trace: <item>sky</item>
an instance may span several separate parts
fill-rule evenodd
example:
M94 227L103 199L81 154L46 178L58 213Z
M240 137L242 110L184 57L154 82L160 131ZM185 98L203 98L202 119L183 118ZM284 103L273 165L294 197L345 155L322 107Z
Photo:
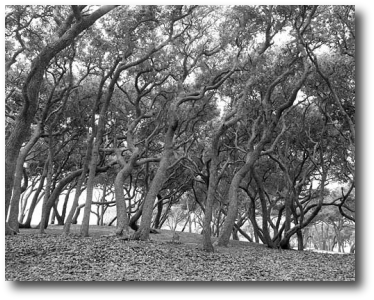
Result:
M35 226L39 224L41 217L41 208L43 199L41 199L35 208L32 219L31 226ZM108 208L104 217L104 223L111 222L112 218L116 216L116 210L112 207ZM69 214L72 204L74 197L74 189L70 194L66 212L66 216ZM99 189L95 189L93 199L94 202L99 202L101 198L101 194ZM59 197L58 211L61 212L65 197L65 193ZM85 203L86 195L86 190L84 190L80 196L78 205ZM90 220L90 225L97 225L97 216L91 213ZM81 224L83 217L83 213L84 208L82 208L79 215L78 220L78 224ZM28 214L28 208L30 204L31 200L29 200L26 210L25 220ZM97 205L92 204L92 210L97 212ZM105 199L108 201L113 201L110 199ZM31 195L28 199L32 199Z

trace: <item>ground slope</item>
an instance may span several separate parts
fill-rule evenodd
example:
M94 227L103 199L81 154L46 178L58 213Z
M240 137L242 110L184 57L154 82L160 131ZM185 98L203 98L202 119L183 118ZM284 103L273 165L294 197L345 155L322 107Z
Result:
M189 233L181 233L180 244L171 243L172 232L163 230L158 234L151 234L151 240L146 242L136 241L123 241L113 235L113 227L103 227L95 226L90 229L91 237L85 238L78 237L79 227L74 225L71 235L67 238L61 236L61 226L50 226L45 235L38 235L36 230L22 230L19 235L6 237L5 269L5 280L28 281L165 281L355 281L355 254L344 255L294 251L280 251L267 248L261 245L245 242L231 241L229 247L217 247L214 253L207 253L201 249L201 235Z

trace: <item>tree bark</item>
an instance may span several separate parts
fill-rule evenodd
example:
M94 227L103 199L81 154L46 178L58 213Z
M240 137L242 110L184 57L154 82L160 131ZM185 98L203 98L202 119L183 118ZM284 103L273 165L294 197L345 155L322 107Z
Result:
M51 219L50 217L50 222L48 222L52 225L55 224L56 215L56 211L54 208L52 211ZM57 198L56 203L56 205L58 205L58 201L59 202ZM55 207L54 205L53 208Z
M228 197L229 203L227 215L221 231L221 233L216 243L219 246L228 246L233 227L237 216L238 204L237 194L238 192L239 186L242 180L249 171L257 158L258 154L252 153L252 155L249 155L247 161L239 170L234 176L231 182L229 189Z
M70 228L73 221L74 215L75 212L78 206L79 200L79 198L81 194L81 190L86 177L86 175L88 171L88 164L91 158L92 152L92 148L94 136L93 133L88 139L86 152L86 156L84 162L82 172L77 184L71 209L66 219L62 235L67 236L70 232Z
M220 208L218 212L217 213L215 228L215 236L218 237L219 237L220 231L221 215L222 214L221 211L221 205Z
M137 159L139 154L139 150L137 148L132 154L127 164L124 165L121 170L117 173L114 184L115 188L115 195L117 211L117 218L116 235L121 236L124 230L129 237L129 222L128 218L123 186L126 179L131 173L134 168Z
M269 230L268 225L268 218L267 205L265 197L264 188L260 178L258 176L254 168L252 168L252 175L258 187L258 192L261 204L262 212L262 235L264 239L264 243L268 245L268 247L273 248L274 246Z
M8 221L9 225L15 232L19 233L19 224L18 220L19 208L19 202L21 194L21 183L23 176L23 165L29 152L34 145L40 137L41 129L39 124L35 130L31 138L28 142L25 147L20 150L19 156L17 160L14 180L12 196L9 214Z
M29 135L31 124L38 108L38 97L45 70L48 66L50 60L58 54L62 50L71 44L78 35L95 23L95 21L116 7L117 6L102 6L88 16L81 19L81 21L74 24L60 36L57 40L50 43L42 50L32 63L30 71L28 74L22 89L24 103L20 113L17 117L14 128L10 135L6 141L5 150L5 222L7 218L13 188L16 165L20 150L22 145ZM5 234L13 234L14 232L6 221L5 228Z
M78 222L78 218L80 214L81 210L85 205L86 204L80 204L82 205L78 205L75 212L74 211L74 215L71 221L71 224L77 224Z
M64 225L65 224L66 216L67 205L69 201L70 194L73 188L73 186L70 186L65 196L65 198L63 204L62 210L61 217L64 221Z
M303 234L301 230L299 230L295 233L297 234L298 245L298 249L299 251L303 251L304 249Z
M350 252L351 254L355 253L355 244L354 242L350 248Z
M48 224L49 214L50 210L54 203L54 201L49 210L47 214L47 203L51 194L52 183L53 169L53 154L51 148L52 146L50 142L49 147L48 162L47 171L45 192L42 204L42 212L41 221L39 229L39 234L44 234L45 232L44 231ZM57 196L56 199L57 201Z
M209 169L209 182L206 200L203 228L203 249L208 252L214 252L214 248L211 239L211 226L213 210L213 206L215 197L215 193L217 188L218 182L218 176L217 172L218 164L218 149L217 147L212 151L216 153L214 153L211 158Z
M157 196L158 203L157 201L157 213L155 217L154 224L154 228L156 229L160 229L161 227L161 223L160 221L162 213L163 207L163 199L159 193Z
M166 135L164 149L160 163L156 173L152 181L148 192L145 198L142 211L142 216L141 223L139 228L134 235L134 239L141 240L148 240L152 218L152 214L155 200L165 181L170 158L173 154L173 139L175 131L179 123L174 119L171 125L169 125Z
M56 187L51 194L46 204L44 222L44 228L47 228L50 212L56 201L65 187L78 176L82 173L83 169L79 169L71 173L59 181L59 182ZM111 167L109 166L105 166L107 167L97 168L96 172L105 172Z
M97 136L93 147L91 160L89 164L89 170L87 184L86 195L86 199L84 209L83 218L80 230L80 235L83 237L89 237L89 224L90 220L91 210L94 188L94 182L96 174L95 170L97 166L99 157L99 146L101 142L101 138L102 134L100 134ZM99 136L100 140L97 140ZM99 124L102 126L104 124Z
M253 231L254 239L256 243L259 243L259 229L256 218L256 206L255 199L254 197L249 200L251 200L249 205L248 214L249 219L252 225Z
M129 227L135 231L136 231L139 229L139 225L138 227L137 222L140 218L142 214L142 209L144 201L140 206L135 214L130 218L129 223Z
M213 252L214 248L211 239L211 226L215 193L219 180L218 172L219 156L220 139L222 135L226 130L230 126L235 124L239 119L239 117L231 118L230 114L224 117L223 121L214 133L211 145L210 161L207 165L207 167L209 174L208 188L206 200L206 205L204 213L203 234L203 249L208 252ZM219 231L219 218L218 216L217 225L217 236ZM227 165L226 164L221 171L222 173Z
M23 228L31 228L31 222L32 218L36 205L37 205L39 196L43 188L45 179L47 175L47 171L48 161L46 161L44 165L43 172L41 176L38 188L33 197L25 223L20 225Z
M98 212L98 221L97 225L102 226L104 225L104 215L106 210L108 206L106 206L102 204L103 205L99 205ZM103 203L106 202L107 187L107 183L105 183L104 186L103 190L103 194L101 198L101 202Z
M61 179L56 187L48 198L46 202L44 211L45 211L42 217L42 221L40 225L41 228L46 229L48 225L48 223L50 212L56 201L67 184L68 184L78 176L82 173L82 169L80 169L73 172L62 179Z
M121 62L117 59L114 64L112 68L109 72L107 77L110 75L112 75L104 101L101 108L97 127L97 131L95 139L93 144L92 155L89 164L89 173L87 183L86 200L86 204L84 208L84 213L80 232L81 236L85 237L89 237L89 224L91 212L91 208L93 196L94 186L94 182L96 170L99 158L99 149L104 133L106 117L107 110L115 88L115 85L120 75L123 70L123 67L117 65Z
M53 219L56 218L58 226L59 225L64 225L64 221L60 215L58 211L58 198L57 200L53 206L52 209L53 207Z
M287 247L289 244L289 240L293 234L309 225L310 223L319 212L321 210L323 202L326 178L327 175L324 167L322 167L321 182L320 190L320 194L317 206L316 207L309 215L307 219L302 223L300 223L289 230L285 232L284 236L280 243L280 247L283 249L287 249ZM323 160L321 162L323 165ZM322 235L323 237L323 232Z

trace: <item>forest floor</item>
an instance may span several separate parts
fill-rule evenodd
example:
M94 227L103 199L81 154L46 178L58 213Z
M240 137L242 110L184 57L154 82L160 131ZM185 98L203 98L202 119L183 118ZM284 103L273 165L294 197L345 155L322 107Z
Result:
M171 243L173 231L161 230L159 234L151 234L151 241L123 241L114 235L114 227L102 226L90 226L90 237L84 238L79 237L79 226L73 225L69 237L61 237L62 226L50 225L44 235L40 235L36 229L21 229L19 234L15 236L6 236L5 259L5 279L9 281L355 281L355 254L331 254L303 251L270 249L260 244L241 241L230 241L229 247L216 247L214 253L208 253L202 250L202 236L198 234L180 232L180 243Z

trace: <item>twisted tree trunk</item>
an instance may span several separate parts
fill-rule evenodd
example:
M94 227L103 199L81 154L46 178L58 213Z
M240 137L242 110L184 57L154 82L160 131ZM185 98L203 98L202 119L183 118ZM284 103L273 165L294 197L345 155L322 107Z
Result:
M148 240L151 225L154 202L165 181L166 177L167 170L169 166L170 157L173 155L173 139L175 131L178 125L178 123L175 119L170 126L169 124L168 130L165 137L165 142L164 149L160 163L156 173L151 183L150 187L143 204L142 211L142 217L140 226L134 235L134 239L143 240Z
M6 141L5 150L5 221L7 218L14 181L16 166L20 150L22 145L28 137L30 132L30 127L38 108L38 97L44 73L51 59L57 55L62 50L71 44L78 35L95 23L95 21L116 7L117 6L102 6L87 17L83 17L72 25L73 19L64 31L58 30L58 38L54 41L50 42L39 54L32 63L30 71L28 74L22 89L24 103L20 113L17 117L14 127L9 137ZM5 234L13 234L16 232L5 222Z
M237 195L240 183L253 166L259 155L260 150L258 150L263 148L261 147L257 147L256 150L248 154L246 163L244 164L234 176L230 184L228 197L229 201L228 212L219 237L215 244L222 246L228 246L229 241L233 226L234 226L237 215L238 207L238 200Z
M8 221L9 225L15 232L19 233L19 224L18 220L19 208L19 202L21 194L21 183L23 175L23 165L30 150L32 148L39 138L41 131L40 125L38 125L30 140L26 145L20 152L16 165L14 181L13 186L13 191L12 195Z
M116 235L122 236L124 230L129 237L129 222L128 218L123 186L125 180L131 173L134 168L137 159L139 154L139 150L137 148L132 154L127 164L123 165L122 169L117 173L114 184L115 188L115 195L117 210L117 222Z
M212 150L215 152L211 158L209 169L209 184L207 193L205 211L203 227L203 249L208 252L214 252L214 248L211 241L211 226L213 207L214 202L215 192L217 188L218 180L217 167L218 169L218 147ZM217 146L219 145L214 145Z

